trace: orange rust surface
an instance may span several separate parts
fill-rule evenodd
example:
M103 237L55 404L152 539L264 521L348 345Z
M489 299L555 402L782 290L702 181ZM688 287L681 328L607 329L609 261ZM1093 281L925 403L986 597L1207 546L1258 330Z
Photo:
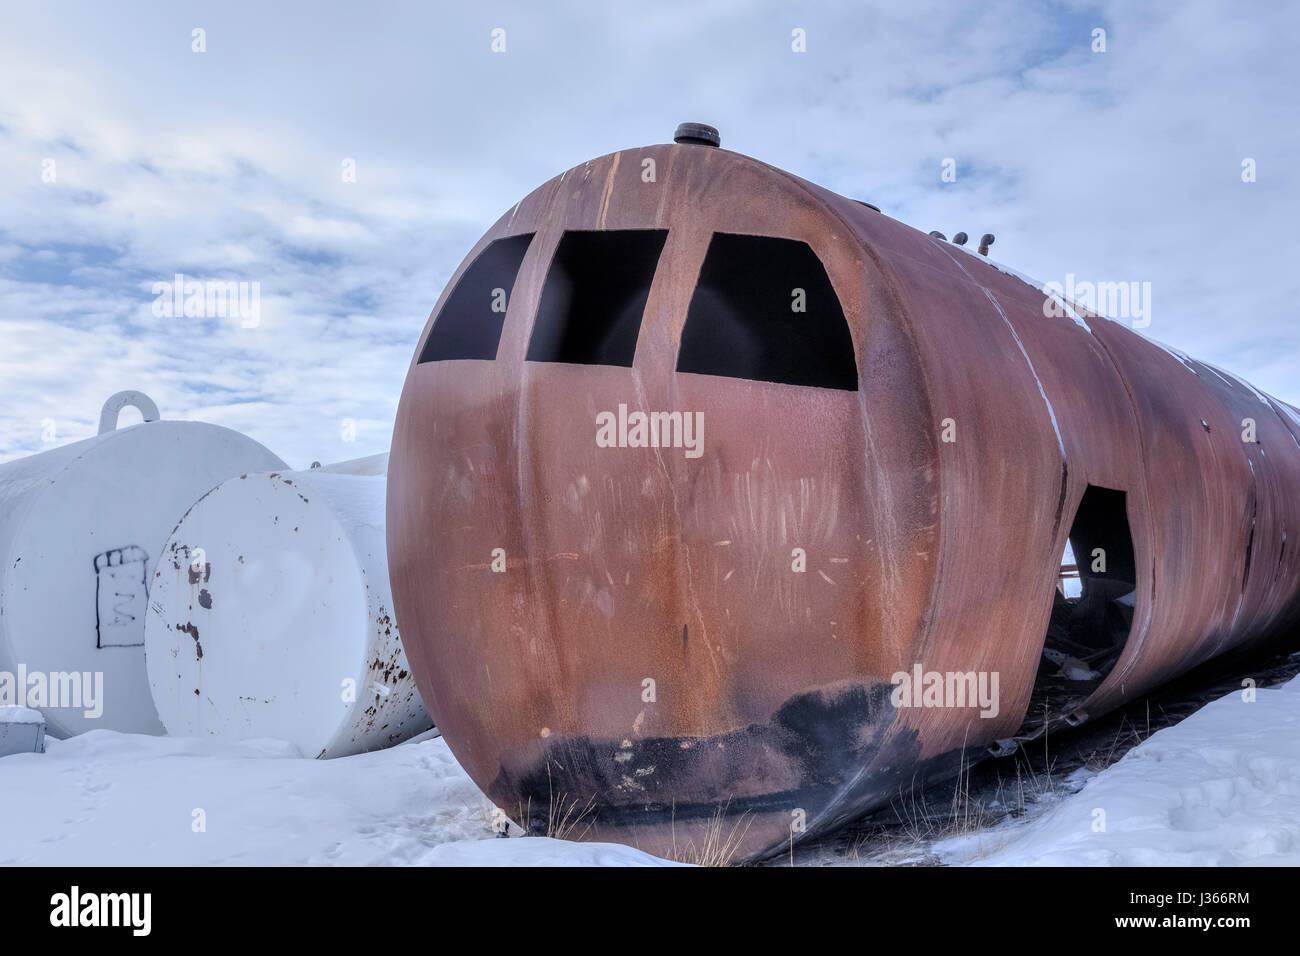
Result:
M400 401L389 468L388 541L397 619L423 699L455 755L488 796L516 820L571 803L590 808L588 835L687 859L713 831L737 839L740 858L767 854L877 806L922 768L941 775L962 752L1015 734L1028 706L1071 519L1088 484L1125 491L1138 573L1134 627L1121 659L1080 711L1094 717L1227 648L1265 639L1295 620L1300 582L1300 420L1294 411L1195 361L1184 362L1117 323L1084 314L1086 325L1043 314L1044 294L987 262L857 203L742 155L701 145L658 145L611 154L565 172L533 192L491 227L447 287L491 240L535 231L511 295L496 359L412 363ZM776 236L806 241L824 264L849 322L860 383L858 392L675 372L686 311L713 232ZM524 361L547 266L565 229L669 229L630 368ZM705 453L695 460L669 449L597 448L594 415L625 403L630 409L703 412ZM888 703L891 675L920 663L928 670L999 673L1001 710L989 720L972 708L898 709ZM1259 443L1241 441L1241 420L1256 419ZM792 549L806 551L807 572L792 572ZM951 418L958 440L940 441L941 421ZM643 160L655 160L657 182L642 182ZM505 552L506 572L492 570L495 548Z

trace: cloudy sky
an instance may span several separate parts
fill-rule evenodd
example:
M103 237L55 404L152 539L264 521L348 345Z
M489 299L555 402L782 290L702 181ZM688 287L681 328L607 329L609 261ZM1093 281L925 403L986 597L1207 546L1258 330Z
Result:
M93 434L104 397L126 387L150 393L166 417L209 420L251 434L298 468L386 450L404 374L428 312L463 255L500 214L551 175L608 151L669 140L677 122L695 119L721 128L723 144L860 199L926 231L996 233L995 258L1038 279L1151 282L1151 336L1234 371L1291 403L1298 403L1300 164L1300 5L1273 3L784 2L522 3L436 2L23 3L0 1L0 462ZM260 321L156 315L154 286L179 272L196 279L260 282ZM941 181L943 159L955 160L956 182ZM1254 159L1256 182L1242 182L1243 160ZM505 29L505 53L491 50L495 28ZM792 51L793 30L804 30L807 52ZM1105 29L1105 52L1093 52L1095 29ZM344 182L344 161L355 161L356 182Z

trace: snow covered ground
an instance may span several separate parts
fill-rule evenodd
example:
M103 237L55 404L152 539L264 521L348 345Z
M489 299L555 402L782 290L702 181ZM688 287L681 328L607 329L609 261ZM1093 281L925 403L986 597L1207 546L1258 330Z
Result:
M494 839L490 803L460 768L441 738L409 742L387 750L332 760L304 759L291 744L270 740L242 742L123 734L110 731L94 731L66 740L48 740L46 754L19 754L0 759L0 864L97 866L108 865L322 865L670 865L665 861L619 845L571 843L539 837Z
M572 843L541 838L494 839L491 804L459 767L441 738L416 740L385 751L332 760L306 760L287 742L154 737L96 731L67 740L47 740L48 753L0 757L0 864L57 865L335 864L354 865L668 865L664 861L620 845ZM1206 865L1261 864L1300 865L1300 677L1280 688L1259 690L1249 704L1237 692L1215 701L1178 724L1159 731L1039 815L933 844L932 854L950 865Z
M1300 677L1281 687L1257 690L1254 702L1246 702L1239 691L1218 699L1174 726L1160 730L1043 815L1023 824L1014 823L936 843L931 849L945 864L1004 865L1125 866L1300 865Z

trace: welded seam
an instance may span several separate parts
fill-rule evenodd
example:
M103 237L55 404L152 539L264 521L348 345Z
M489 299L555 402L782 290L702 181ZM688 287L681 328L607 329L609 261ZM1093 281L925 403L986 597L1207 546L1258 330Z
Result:
M1006 325L1022 355L1031 374L1034 378L1049 415L1057 439L1062 461L1066 461L1066 452L1062 436L1054 409L1046 394L1043 384L1018 334L994 294L986 287L981 287L989 300L993 305Z
M1099 336L1094 337L1126 392L1138 437L1138 456L1146 506L1145 519L1148 548L1150 552L1150 599L1146 602L1145 613L1140 630L1131 624L1124 650L1128 651L1130 644L1133 648L1132 655L1122 671L1112 670L1105 680L1115 680L1120 684L1123 693L1123 680L1133 669L1138 658L1138 654L1148 635L1156 596L1156 569L1155 538L1150 505L1152 491L1147 452L1147 441L1143 422L1137 401L1129 382L1105 341ZM1082 703L1090 703L1095 693Z

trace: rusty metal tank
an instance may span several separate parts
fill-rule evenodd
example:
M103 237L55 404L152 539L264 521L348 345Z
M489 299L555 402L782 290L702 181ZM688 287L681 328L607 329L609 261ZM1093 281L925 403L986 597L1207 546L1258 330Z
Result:
M586 814L590 836L686 859L711 840L732 840L739 859L764 856L881 806L902 789L953 774L964 759L1000 752L1055 725L1094 718L1220 652L1270 640L1296 620L1300 573L1300 413L1234 377L1069 303L978 255L778 169L688 133L679 142L618 151L564 172L519 201L472 249L436 303L411 364L398 410L388 473L388 550L397 618L423 699L457 758L493 801L515 819L541 826L557 806ZM1067 541L1078 558L1084 596L1067 600L1057 588ZM1069 690L1046 656L1055 640L1074 667Z

